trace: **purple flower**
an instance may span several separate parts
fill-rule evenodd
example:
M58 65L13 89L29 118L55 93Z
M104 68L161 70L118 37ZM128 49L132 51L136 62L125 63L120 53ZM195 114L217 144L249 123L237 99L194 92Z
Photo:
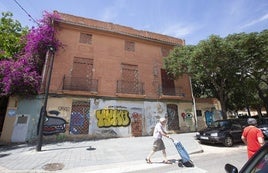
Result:
M15 94L20 95L30 95L37 94L40 88L41 82L42 69L44 65L47 49L48 51L48 46L53 46L57 50L62 44L54 37L55 31L53 24L54 19L59 19L59 16L55 13L51 13L45 12L42 19L38 22L41 22L37 28L33 27L25 37L21 38L22 42L26 42L25 46L22 50L17 56L12 59L8 60L0 60L0 83L1 95L11 95Z

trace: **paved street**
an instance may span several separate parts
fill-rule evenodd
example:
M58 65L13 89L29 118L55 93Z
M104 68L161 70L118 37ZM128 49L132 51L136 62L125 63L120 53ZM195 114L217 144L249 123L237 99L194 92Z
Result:
M156 169L172 165L161 164L147 164L144 159L150 151L152 146L152 136L147 137L139 137L121 138L97 140L93 141L71 142L66 142L55 144L49 144L43 145L41 153L36 151L36 146L19 145L15 147L1 147L0 156L0 173L45 173L53 171L59 173L72 173L76 172L87 173L109 173L132 172L150 169ZM170 136L176 140L180 140L190 154L203 152L203 148L201 146L194 138L195 133L186 133L184 134L175 134ZM180 158L174 145L170 139L165 138L164 140L167 150L168 159L173 160L177 160ZM191 168L178 168L177 171L182 173L186 172L197 173L207 172L197 167ZM153 162L158 163L162 162L162 156L161 152L157 152L152 159ZM175 164L171 166L176 166L178 164ZM173 173L174 171L169 172Z

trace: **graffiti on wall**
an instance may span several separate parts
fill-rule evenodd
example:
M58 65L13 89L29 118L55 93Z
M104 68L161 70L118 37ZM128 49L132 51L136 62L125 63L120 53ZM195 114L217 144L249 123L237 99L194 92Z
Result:
M178 106L174 104L167 104L167 110L168 118L168 122L167 124L168 130L179 130L179 126L178 111Z
M214 110L210 111L206 110L208 111L205 111L205 115L206 125L209 126L215 121L217 120L221 120L222 118L222 116L221 111Z
M132 135L136 137L138 136L142 136L142 114L137 112L133 112L132 114L131 129Z
M43 135L51 135L61 133L65 133L66 129L66 127L67 121L64 119L60 117L55 117L57 116L61 113L60 112L56 110L52 110L48 111L49 116L48 114L47 116L44 111L44 108L42 107L40 112L40 116L38 125L38 129L39 129L40 123L41 114L43 114L45 117L45 119L43 127ZM51 116L50 115L54 115L56 116ZM39 131L38 132L39 134Z
M130 117L129 116L129 111L124 109L121 109L121 107L117 107L113 108L114 107L110 107L107 109L96 110L96 116L98 123L97 121L97 126L101 128L116 127L125 127L130 125L131 121Z
M191 111L190 110L186 110L186 112L182 112L181 114L181 118L182 117L184 121L186 126L187 126L188 130L193 131L195 129L195 125L194 121L195 121L194 117Z

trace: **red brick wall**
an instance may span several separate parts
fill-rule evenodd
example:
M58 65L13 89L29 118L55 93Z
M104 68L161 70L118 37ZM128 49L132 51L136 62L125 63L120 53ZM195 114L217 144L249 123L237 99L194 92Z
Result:
M57 33L57 37L63 44L65 46L56 53L50 88L51 92L60 93L62 88L62 80L64 75L70 75L72 68L73 58L78 57L89 58L93 59L93 78L98 79L98 96L104 96L115 97L116 87L116 81L121 79L121 63L136 65L138 65L139 77L141 82L144 82L144 86L146 98L151 99L157 99L159 96L155 89L153 82L157 78L160 85L161 81L161 77L160 68L162 68L162 54L161 49L162 47L170 49L174 46L173 42L179 44L183 44L183 40L158 34L142 31L138 31L131 28L98 21L94 20L90 20L69 15L61 14L62 19L71 21L75 23L83 23L88 25L100 27L141 36L146 35L150 37L164 41L168 41L171 43L166 43L157 41L142 39L138 37L134 37L120 34L117 32L115 33L98 30L81 26L65 24L60 22L56 23ZM178 85L182 87L187 94L187 100L191 99L189 80L188 77L184 77L177 81L176 86ZM91 34L93 35L91 45L84 44L80 44L79 41L80 32ZM135 51L133 52L125 51L124 46L125 40L129 40L135 42ZM83 92L79 92L79 94L88 94ZM155 73L155 69L157 65L157 69Z

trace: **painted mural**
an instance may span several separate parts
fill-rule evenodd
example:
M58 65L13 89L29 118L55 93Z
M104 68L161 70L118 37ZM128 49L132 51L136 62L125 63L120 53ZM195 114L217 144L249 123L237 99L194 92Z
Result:
M60 117L55 117L57 116L61 113L60 112L56 110L52 110L47 112L49 113L47 114L51 114L45 116L45 119L43 129L43 135L52 135L60 133L65 133L66 129L66 127L67 121L64 119ZM41 114L45 112L44 111L43 106L41 109L40 116L41 118ZM50 115L54 115L56 116L51 116ZM39 128L39 125L38 126Z
M191 109L186 109L184 113L183 111L181 114L181 116L186 127L186 129L184 130L191 131L195 131L196 127L195 126L195 118L193 114Z

